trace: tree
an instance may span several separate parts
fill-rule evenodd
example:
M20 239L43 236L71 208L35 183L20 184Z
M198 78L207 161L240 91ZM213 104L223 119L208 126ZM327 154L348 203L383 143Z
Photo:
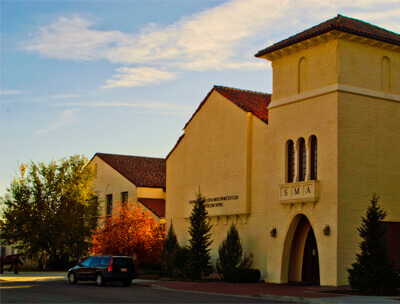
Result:
M208 212L206 210L206 200L200 192L196 194L196 198L192 212L190 216L190 222L189 233L191 237L189 241L189 253L187 269L190 277L194 279L200 279L211 274L213 270L210 260L209 247L212 243L210 231L212 226L207 221Z
M113 215L103 218L103 223L93 233L90 254L119 255L136 256L140 263L154 264L159 262L162 251L164 236L164 229L162 225L152 217L150 212L143 209L136 204L131 201L117 208L113 209Z
M20 165L19 173L12 183L5 196L1 200L3 206L0 227L3 243L16 247L28 256L41 256L40 262L46 267L46 260L51 268L65 268L70 260L87 254L91 230L96 228L99 211L99 205L92 190L92 180L94 176L94 168L88 165L87 159L82 156L76 155L46 164L41 162Z
M173 228L172 221L171 224L169 228L168 233L163 244L162 261L163 272L170 277L174 277L174 271L175 267L174 262L175 254L179 247L179 246L176 235Z
M358 229L360 236L363 240L360 244L361 253L356 255L356 262L352 264L352 268L348 269L349 275L348 279L350 284L353 288L365 291L369 291L395 289L400 286L400 280L399 273L395 270L394 265L390 262L388 250L384 238L386 230L382 223L387 214L378 204L378 198L374 193L370 206L367 207L366 217L362 217L362 225Z
M227 237L222 241L222 243L219 248L219 257L216 264L217 272L226 280L230 280L232 274L235 270L239 269L250 268L252 264L252 255L243 257L243 249L238 232L235 226L236 225L232 225L227 233Z

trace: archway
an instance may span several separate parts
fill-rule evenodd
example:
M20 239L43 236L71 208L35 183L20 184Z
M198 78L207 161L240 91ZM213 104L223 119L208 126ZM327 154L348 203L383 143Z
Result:
M299 215L294 218L291 227L293 229L289 229L287 238L290 240L285 249L291 251L288 259L288 282L298 282L316 284L320 284L319 271L318 249L313 229L307 217L303 215Z

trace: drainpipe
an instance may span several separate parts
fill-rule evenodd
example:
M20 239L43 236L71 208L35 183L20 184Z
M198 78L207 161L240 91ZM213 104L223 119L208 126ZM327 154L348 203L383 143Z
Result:
M247 146L246 173L246 213L248 214L250 213L251 201L251 176L252 154L252 116L253 116L251 112L247 112Z

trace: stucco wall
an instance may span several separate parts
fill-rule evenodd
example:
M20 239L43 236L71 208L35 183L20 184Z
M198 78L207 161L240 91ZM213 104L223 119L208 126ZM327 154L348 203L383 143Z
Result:
M106 195L111 194L113 195L113 208L117 207L120 205L122 198L122 192L128 192L128 201L134 203L138 203L137 199L138 197L145 198L158 198L165 199L165 192L160 188L137 187L113 168L97 156L95 156L91 161L92 164L97 165L97 172L96 177L93 182L93 186L99 198L101 209L101 216L106 216ZM159 218L143 205L139 204L145 211L150 211L154 219L159 220Z
M400 184L400 162L396 160L400 154L400 54L378 46L366 45L348 36L343 38L333 35L283 51L278 57L271 54L274 80L272 100L269 109L269 120L267 124L243 111L221 96L214 92L186 128L185 136L167 160L167 221L172 220L181 245L186 244L188 237L189 200L193 199L200 185L203 194L209 197L238 194L240 199L224 204L223 208L209 208L213 242L211 251L214 261L217 255L217 249L232 223L236 224L246 252L254 255L254 266L262 271L262 275L269 282L281 283L300 276L301 268L293 268L293 260L300 259L304 241L294 241L300 245L292 247L292 239L301 215L306 216L314 232L318 248L320 276L321 285L347 285L347 269L355 259L359 240L357 228L374 191L381 197L381 204L389 214L387 221L400 221L400 210L397 192ZM316 191L312 202L299 200L294 203L283 202L280 198L280 188L285 182L286 162L285 149L287 141L291 139L296 144L299 138L304 138L307 144L312 135L316 136L318 144L318 177L315 183ZM382 56L390 59L390 91L382 91ZM299 74L299 61L305 57L305 70ZM271 228L277 228L277 237L270 237ZM327 224L330 229L330 235L324 235L323 230ZM242 197L247 197L250 203L244 203ZM299 84L302 80L302 88L299 92Z
M357 229L361 224L361 216L365 215L366 209L372 197L374 191L380 198L380 205L388 212L387 221L400 221L400 199L398 194L400 187L400 163L398 159L400 152L400 53L362 44L352 44L347 41L342 41L340 49L341 55L341 79L345 84L357 87L365 88L372 91L360 92L366 95L345 93L340 93L339 98L339 198L339 216L338 271L341 275L339 282L347 282L347 268L354 262L355 254L360 251L358 245L360 241ZM398 101L393 100L396 96L386 95L392 99L378 98L378 94L382 92L381 81L381 63L384 56L388 57L391 62L391 84L392 92L397 94ZM354 71L357 71L357 77L354 77ZM367 96L372 93L376 96Z

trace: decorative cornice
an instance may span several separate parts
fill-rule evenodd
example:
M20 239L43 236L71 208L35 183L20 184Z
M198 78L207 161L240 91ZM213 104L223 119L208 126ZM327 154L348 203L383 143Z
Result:
M354 94L364 96L383 99L389 101L400 102L400 94L393 94L385 92L367 89L348 85L340 84L336 84L328 86L308 91L298 94L275 100L272 94L272 100L268 108L270 109L293 103L301 101L307 99L313 98L332 93L338 92L342 92Z

